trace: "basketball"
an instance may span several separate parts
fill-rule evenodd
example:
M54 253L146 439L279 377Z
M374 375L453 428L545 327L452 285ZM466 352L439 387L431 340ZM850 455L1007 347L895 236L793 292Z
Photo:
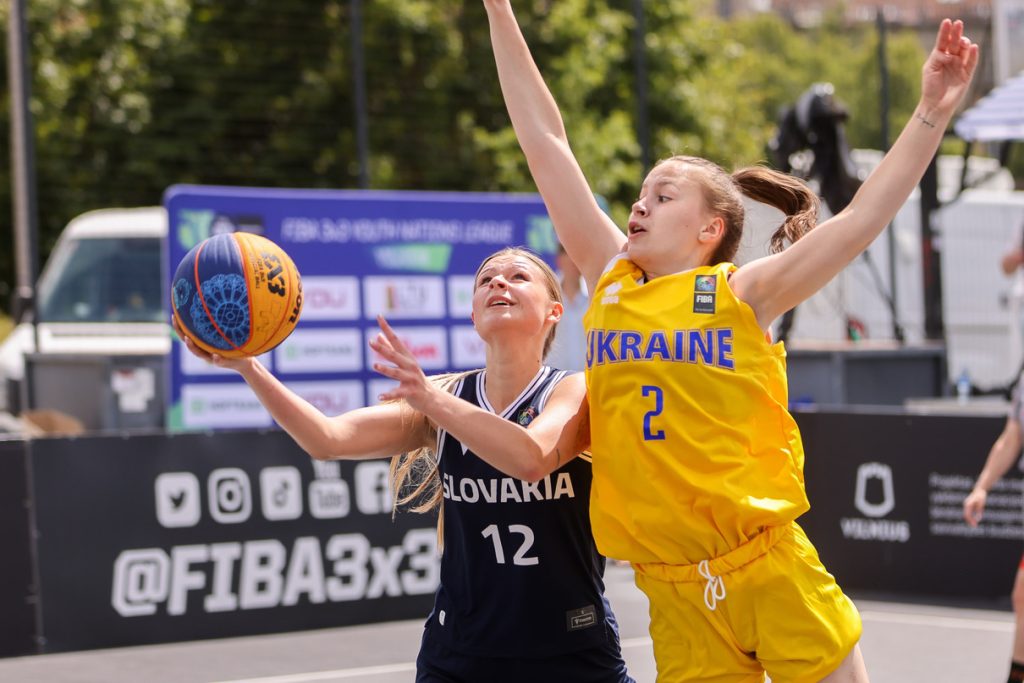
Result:
M171 294L173 314L180 327L194 343L205 351L229 358L255 356L271 350L287 338L298 322L302 304L301 278L291 258L276 243L253 233L236 232L209 237L191 249L177 267L172 282Z

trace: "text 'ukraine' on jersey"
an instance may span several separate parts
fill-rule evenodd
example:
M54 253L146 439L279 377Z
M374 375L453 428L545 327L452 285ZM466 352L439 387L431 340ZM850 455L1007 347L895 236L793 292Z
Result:
M430 636L462 654L490 657L549 657L596 647L618 647L614 618L603 596L604 558L597 553L590 526L588 506L592 479L590 457L579 456L538 482L527 482L503 474L470 451L452 435L442 430L438 436L438 451L442 482L444 525L444 549L441 561L441 579L433 611L426 623ZM520 395L499 415L525 426L542 412L550 394L566 373L544 366ZM487 371L469 374L456 385L455 395L493 413L485 391Z
M612 363L631 361L659 361L711 365L729 370L735 369L733 354L733 331L730 327L721 329L659 330L648 331L592 329L587 331L587 368Z
M607 556L643 563L691 564L724 554L768 527L792 521L808 508L803 481L803 451L797 427L787 408L785 353L782 344L769 344L750 307L735 296L728 283L733 264L704 267L644 282L642 271L622 256L601 277L584 320L588 333L587 369L594 479L591 506L592 523L599 550Z

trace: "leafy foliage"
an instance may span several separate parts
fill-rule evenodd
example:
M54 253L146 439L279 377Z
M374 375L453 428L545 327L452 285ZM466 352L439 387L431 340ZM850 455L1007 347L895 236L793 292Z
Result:
M358 186L354 96L351 0L35 0L28 2L41 252L45 257L64 224L75 215L92 208L158 204L166 187L178 183L344 188ZM873 29L827 26L813 33L798 33L774 15L759 15L723 22L700 0L661 0L645 3L645 52L653 158L681 152L706 156L728 167L762 161L780 108L793 102L812 82L828 80L852 113L848 131L852 145L879 147L877 43ZM362 3L371 187L394 189L534 191L534 187L508 121L496 79L482 3L475 0L376 0ZM573 146L595 191L608 198L614 217L622 223L645 171L636 131L637 109L633 3L609 0L516 0L515 7L536 57L563 110ZM915 104L923 52L913 37L892 35L889 42L893 138ZM13 282L12 231L0 229L0 284ZM10 166L0 164L0 215L11 215ZM8 127L9 100L0 103L0 125ZM0 136L0 154L10 154L8 136Z

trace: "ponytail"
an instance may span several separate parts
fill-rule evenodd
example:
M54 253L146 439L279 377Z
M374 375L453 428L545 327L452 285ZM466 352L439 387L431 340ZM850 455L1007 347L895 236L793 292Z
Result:
M794 176L763 167L754 166L738 170L732 174L732 180L745 196L778 209L786 216L785 221L771 237L770 246L771 253L777 253L783 250L787 242L792 244L814 228L817 223L820 202L818 198L804 182Z
M793 176L761 166L746 167L730 174L717 164L701 157L677 155L657 163L678 163L697 170L706 205L711 213L724 219L725 229L721 239L710 258L710 264L732 261L738 251L744 226L745 209L742 200L743 195L778 209L786 216L786 220L771 237L771 253L781 252L787 243L794 243L817 224L819 199L805 183Z

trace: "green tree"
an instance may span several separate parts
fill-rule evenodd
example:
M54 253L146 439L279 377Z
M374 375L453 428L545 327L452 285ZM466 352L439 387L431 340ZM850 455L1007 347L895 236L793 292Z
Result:
M27 27L31 73L31 111L34 118L40 253L45 256L68 218L93 207L158 202L160 193L137 183L133 169L144 159L136 145L154 116L150 95L157 77L152 68L154 56L171 49L180 34L188 8L186 0L104 0L92 3L57 0L35 0L28 4ZM0 282L13 282L13 237L10 230L0 231ZM0 210L11 216L9 166L4 165L0 175ZM1 125L9 129L10 97L4 98ZM0 153L10 156L6 136L1 136L4 142ZM9 7L5 4L0 11L6 27ZM6 45L2 70L6 77ZM9 302L3 295L2 307L6 308Z
M64 224L76 214L95 207L158 204L167 186L179 183L293 187L353 188L358 180L353 92L350 0L326 0L34 0L28 4L42 251L44 257ZM798 33L776 16L758 15L727 22L715 17L709 0L660 0L645 3L650 125L653 157L682 153L704 155L728 167L762 161L780 108L793 103L810 84L827 79L852 113L847 129L853 146L879 146L876 40L872 27L851 30L832 23L813 33ZM363 3L371 187L383 189L534 191L534 187L509 122L497 82L483 5L477 0L376 0ZM644 173L638 141L632 4L614 0L516 0L516 10L537 60L561 106L573 146L594 190L608 199L614 219L623 224ZM889 44L893 133L914 106L922 52L911 36L893 35ZM13 281L11 231L0 230L0 283ZM0 213L10 216L10 167L0 164ZM9 126L9 100L0 101L0 126ZM0 154L9 154L7 135L0 137ZM0 307L7 308L7 296L0 290Z

